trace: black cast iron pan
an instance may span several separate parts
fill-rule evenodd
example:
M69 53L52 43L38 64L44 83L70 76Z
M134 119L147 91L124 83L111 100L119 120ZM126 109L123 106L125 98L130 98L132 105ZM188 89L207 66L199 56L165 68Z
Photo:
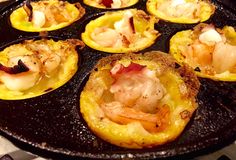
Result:
M108 143L95 136L88 128L79 111L79 96L88 78L89 73L99 59L110 54L102 52L96 51L86 46L83 50L77 50L80 57L79 69L73 78L63 86L51 92L41 96L25 100L13 100L15 101L0 100L0 134L11 140L19 147L42 156L51 157L58 159L75 159L79 157L88 158L115 159L124 159L141 158L145 159L182 157L193 157L211 152L221 148L233 142L236 138L236 82L218 82L206 79L200 79L202 85L198 97L199 106L192 119L178 139L168 144L150 149L134 150L136 149L127 149L115 146ZM23 3L21 0L1 9L0 26L0 51L11 44L18 43L26 39L30 39L38 37L38 33L29 33L16 30L11 27L9 20L9 16L12 11ZM96 9L82 4L86 9L86 13L83 18L69 26L55 31L49 32L48 36L55 39L80 38L80 34L84 31L85 25L91 20L103 14L106 10ZM141 52L160 50L168 53L168 42L171 36L178 31L193 28L196 24L189 25L175 24L161 21L154 27L161 32L161 36L157 39L155 44ZM235 27L236 14L233 10L217 1L213 1L217 8L216 12L207 22L212 23L218 27L222 27L225 25L231 25ZM145 0L142 0L132 8L145 9ZM75 0L69 2L77 2Z

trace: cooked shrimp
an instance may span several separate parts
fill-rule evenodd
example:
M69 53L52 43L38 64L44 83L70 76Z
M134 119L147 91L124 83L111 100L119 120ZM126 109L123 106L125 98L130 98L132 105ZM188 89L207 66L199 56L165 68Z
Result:
M38 81L40 77L40 73L41 63L36 56L32 55L28 55L24 56L18 56L10 58L8 62L8 66L12 67L17 65L20 59L22 61L25 66L29 69L28 71L14 74L10 74L3 71L1 71L1 75L0 78L1 80L5 85L8 89L13 90L21 91L26 90L30 88L35 85Z
M125 107L122 103L118 102L114 101L116 102L106 103L108 104L102 104L101 107L107 117L113 121L122 124L127 124L133 122L140 122L145 129L151 132L156 132L164 129L167 125L167 121L169 114L169 108L168 106L164 106L159 109L155 114L147 113L146 113L134 108Z
M216 44L215 49L213 53L213 60L212 64L214 68L217 73L221 73L226 71L230 71L235 73L236 71L235 69L236 65L236 46L233 46L229 44L221 42Z
M29 11L29 10L26 5L24 8L28 15L29 14L28 12L32 12L32 21L35 27L46 27L59 24L60 23L69 21L71 17L70 14L65 8L64 2L59 1L58 3L54 3L50 4L49 2L42 1L44 2L33 3L32 8L33 6L33 10Z
M114 94L114 99L119 102L123 104L127 107L130 107L135 108L141 111L151 113L155 113L157 109L160 99L162 99L165 93L165 89L156 76L154 71L151 71L146 68L137 71L131 64L131 65L126 68L128 68L128 72L126 71L123 73L116 75L112 75L115 76L115 80L114 84L110 87L110 92Z
M124 14L123 18L119 21L114 23L114 27L116 31L126 37L129 42L131 43L133 40L134 35L135 33L133 21L133 13L130 11L126 11Z
M124 15L124 16L121 20L114 23L114 29L109 28L107 27L103 27L95 28L93 32L91 34L91 38L97 43L105 47L117 47L126 46L135 41L135 35L133 20L133 14L131 11L127 11Z
M46 57L48 58L44 60L43 63L44 68L47 74L51 73L56 70L59 66L61 62L61 57L59 55L55 54L52 55L48 57Z
M202 69L206 73L210 66L210 70L212 70L209 74L215 73L219 74L224 72L226 71L235 72L236 60L236 46L231 45L226 42L226 38L218 32L216 30L213 25L207 25L199 32L201 32L198 37L198 39L195 39L191 45L187 47L187 48L183 53L187 60L193 67L201 67L201 71Z
M42 72L43 72L47 75L48 75L54 71L59 67L64 55L59 52L55 53L53 51L47 44L39 43L37 45L33 44L28 44L28 46L26 46L30 49L28 50L32 50L41 62L42 64Z
M169 114L169 107L164 105L160 107L159 101L163 98L166 92L165 89L156 76L156 72L150 70L144 66L134 63L128 64L130 65L126 67L121 64L117 63L113 67L110 71L111 75L114 79L114 83L110 86L110 91L114 96L114 101L109 103L105 103L101 104L101 107L107 117L113 121L122 124L127 124L131 122L140 122L145 129L151 132L156 132L161 130L165 128L167 122L166 119Z
M188 60L192 60L192 64L196 64L193 66L196 67L200 65L203 66L207 65L211 65L212 61L212 53L215 47L209 46L198 41L195 41L192 45L188 46L187 51L188 52L184 52L184 53Z
M119 33L112 29L106 27L102 27L100 28L96 28L92 34L91 33L91 38L97 43L102 46L107 47L117 46L118 47L122 46L122 38Z

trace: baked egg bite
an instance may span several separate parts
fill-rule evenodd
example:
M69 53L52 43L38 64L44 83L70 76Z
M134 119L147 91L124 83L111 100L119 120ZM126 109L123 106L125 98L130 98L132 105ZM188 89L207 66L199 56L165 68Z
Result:
M139 1L137 0L83 0L83 2L87 5L98 8L107 9L105 8L114 9L123 8L131 6L137 3Z
M230 26L226 26L222 29L216 28L212 25L208 24L203 24L203 23L196 26L191 30L187 30L178 32L170 39L170 52L179 63L188 63L195 71L198 76L215 80L228 81L236 81L236 33L234 28Z
M146 48L150 46L155 42L156 38L160 35L158 31L154 29L154 24L159 21L153 16L147 15L144 11L135 9L130 9L128 10L109 12L107 12L103 15L96 19L89 22L86 26L84 33L82 33L82 39L85 44L92 48L96 50L112 53L119 53L136 52Z
M7 100L13 100L24 99L38 96L49 92L56 89L63 85L72 78L72 76L76 73L78 66L78 54L76 50L76 46L83 46L83 43L81 41L74 39L64 40L55 41L51 39L42 39L40 40L27 40L23 42L18 44L14 44L6 48L0 52L0 99Z
M215 6L208 0L148 0L146 4L147 10L150 14L154 15L163 20L176 23L183 23L190 24L194 23L203 22L209 19L212 14L214 14L215 10Z
M74 22L78 20L85 14L85 10L79 3L71 4L70 3L66 1L54 0L43 0L35 2L30 3L29 0L26 0L25 4L21 7L12 12L10 16L10 20L12 27L16 28L16 29L28 32L33 32L50 31L59 29L68 26Z
M117 54L107 57L101 59L91 74L80 96L80 110L84 119L87 123L89 128L98 136L104 140L118 146L129 148L148 148L167 143L176 139L184 129L198 105L195 98L197 94L200 85L198 80L191 68L185 65L181 66L177 64L173 58L169 55L158 51L154 51L143 54Z

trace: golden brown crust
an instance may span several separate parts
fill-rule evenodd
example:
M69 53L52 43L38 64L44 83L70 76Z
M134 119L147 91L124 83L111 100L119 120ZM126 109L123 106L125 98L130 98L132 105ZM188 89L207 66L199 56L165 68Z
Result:
M178 70L178 71L180 74L186 85L187 85L188 91L186 96L187 98L194 97L196 96L200 87L200 82L199 82L197 77L194 73L192 69L192 68L185 64L186 65L181 66Z

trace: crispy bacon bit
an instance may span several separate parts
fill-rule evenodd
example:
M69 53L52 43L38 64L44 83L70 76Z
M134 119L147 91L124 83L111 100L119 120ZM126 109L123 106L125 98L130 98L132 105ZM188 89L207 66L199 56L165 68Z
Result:
M191 117L191 113L187 110L183 110L185 111L180 112L180 115L182 119L192 118Z
M75 46L80 46L80 49L82 49L86 46L85 45L83 42L76 39L67 39L66 41L71 44Z
M101 3L105 6L110 8L112 3L113 3L113 0L102 0L102 2Z
M133 17L130 17L129 20L130 25L132 29L133 35L135 32L135 30Z
M144 68L147 67L136 63L131 62L129 65L130 66L125 67L125 66L121 64L117 64L112 68L110 72L111 72L111 75L115 77L117 74L121 74L126 73L133 71L140 71Z
M7 73L12 74L16 74L29 71L29 68L20 60L19 60L17 65L12 66L14 67L10 67L4 66L4 65L0 63L0 70L1 70Z
M26 0L24 5L23 8L27 14L28 16L28 21L31 22L33 18L33 8L31 4L30 5L30 0Z

